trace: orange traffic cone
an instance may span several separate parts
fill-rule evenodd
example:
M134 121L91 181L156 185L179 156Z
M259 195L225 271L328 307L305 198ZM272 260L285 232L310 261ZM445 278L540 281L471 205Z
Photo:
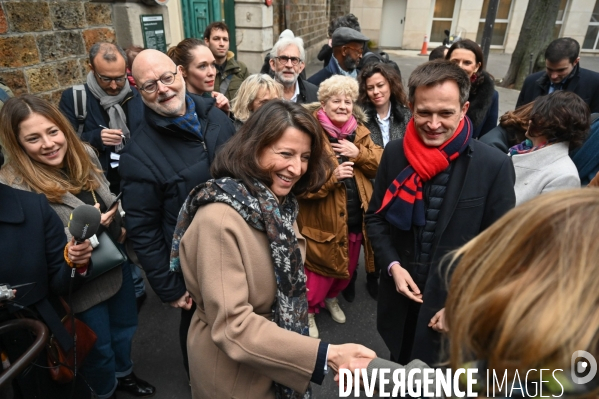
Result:
M420 54L417 55L421 56L428 56L428 36L426 35L424 35L424 39L421 50Z

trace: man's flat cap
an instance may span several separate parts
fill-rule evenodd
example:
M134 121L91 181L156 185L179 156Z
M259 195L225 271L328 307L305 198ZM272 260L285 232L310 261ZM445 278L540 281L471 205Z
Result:
M369 40L366 36L359 32L353 29L346 27L340 27L333 32L332 39L331 47L336 47L344 45L351 42L368 42Z

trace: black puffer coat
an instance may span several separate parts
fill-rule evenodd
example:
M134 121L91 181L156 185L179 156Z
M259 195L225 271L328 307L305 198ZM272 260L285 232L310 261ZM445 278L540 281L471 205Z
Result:
M164 118L146 107L144 120L132 136L132 140L121 156L119 169L122 179L122 202L126 215L125 221L129 238L152 287L163 302L172 302L183 296L186 290L182 274L169 272L169 259L174 229L181 206L193 188L211 178L209 169L217 149L235 133L234 125L223 112L214 106L215 100L189 94L195 102L196 112L201 125L203 142L198 135L186 131L173 124L168 123Z

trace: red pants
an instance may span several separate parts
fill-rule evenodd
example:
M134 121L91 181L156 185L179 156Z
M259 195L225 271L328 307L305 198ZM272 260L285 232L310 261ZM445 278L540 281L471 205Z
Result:
M342 290L346 288L349 284L357 266L359 258L360 250L363 240L363 233L348 233L348 251L349 263L348 268L349 274L349 278L345 279L326 277L306 269L307 281L307 295L309 308L308 313L319 313L320 307L324 307L324 300L327 298L336 298Z

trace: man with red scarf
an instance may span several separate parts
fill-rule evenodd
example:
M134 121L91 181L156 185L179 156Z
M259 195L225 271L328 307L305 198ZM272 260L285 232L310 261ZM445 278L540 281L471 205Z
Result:
M419 65L409 77L409 105L413 114L403 139L390 142L384 150L376 178L373 195L366 216L367 231L381 272L377 314L377 328L390 351L392 360L404 365L416 358L433 366L441 362L441 335L446 328L444 321L444 305L447 294L445 262L440 261L450 251L456 249L485 229L515 205L514 181L515 175L510 158L496 149L472 139L472 124L466 115L470 82L466 73L445 59Z

